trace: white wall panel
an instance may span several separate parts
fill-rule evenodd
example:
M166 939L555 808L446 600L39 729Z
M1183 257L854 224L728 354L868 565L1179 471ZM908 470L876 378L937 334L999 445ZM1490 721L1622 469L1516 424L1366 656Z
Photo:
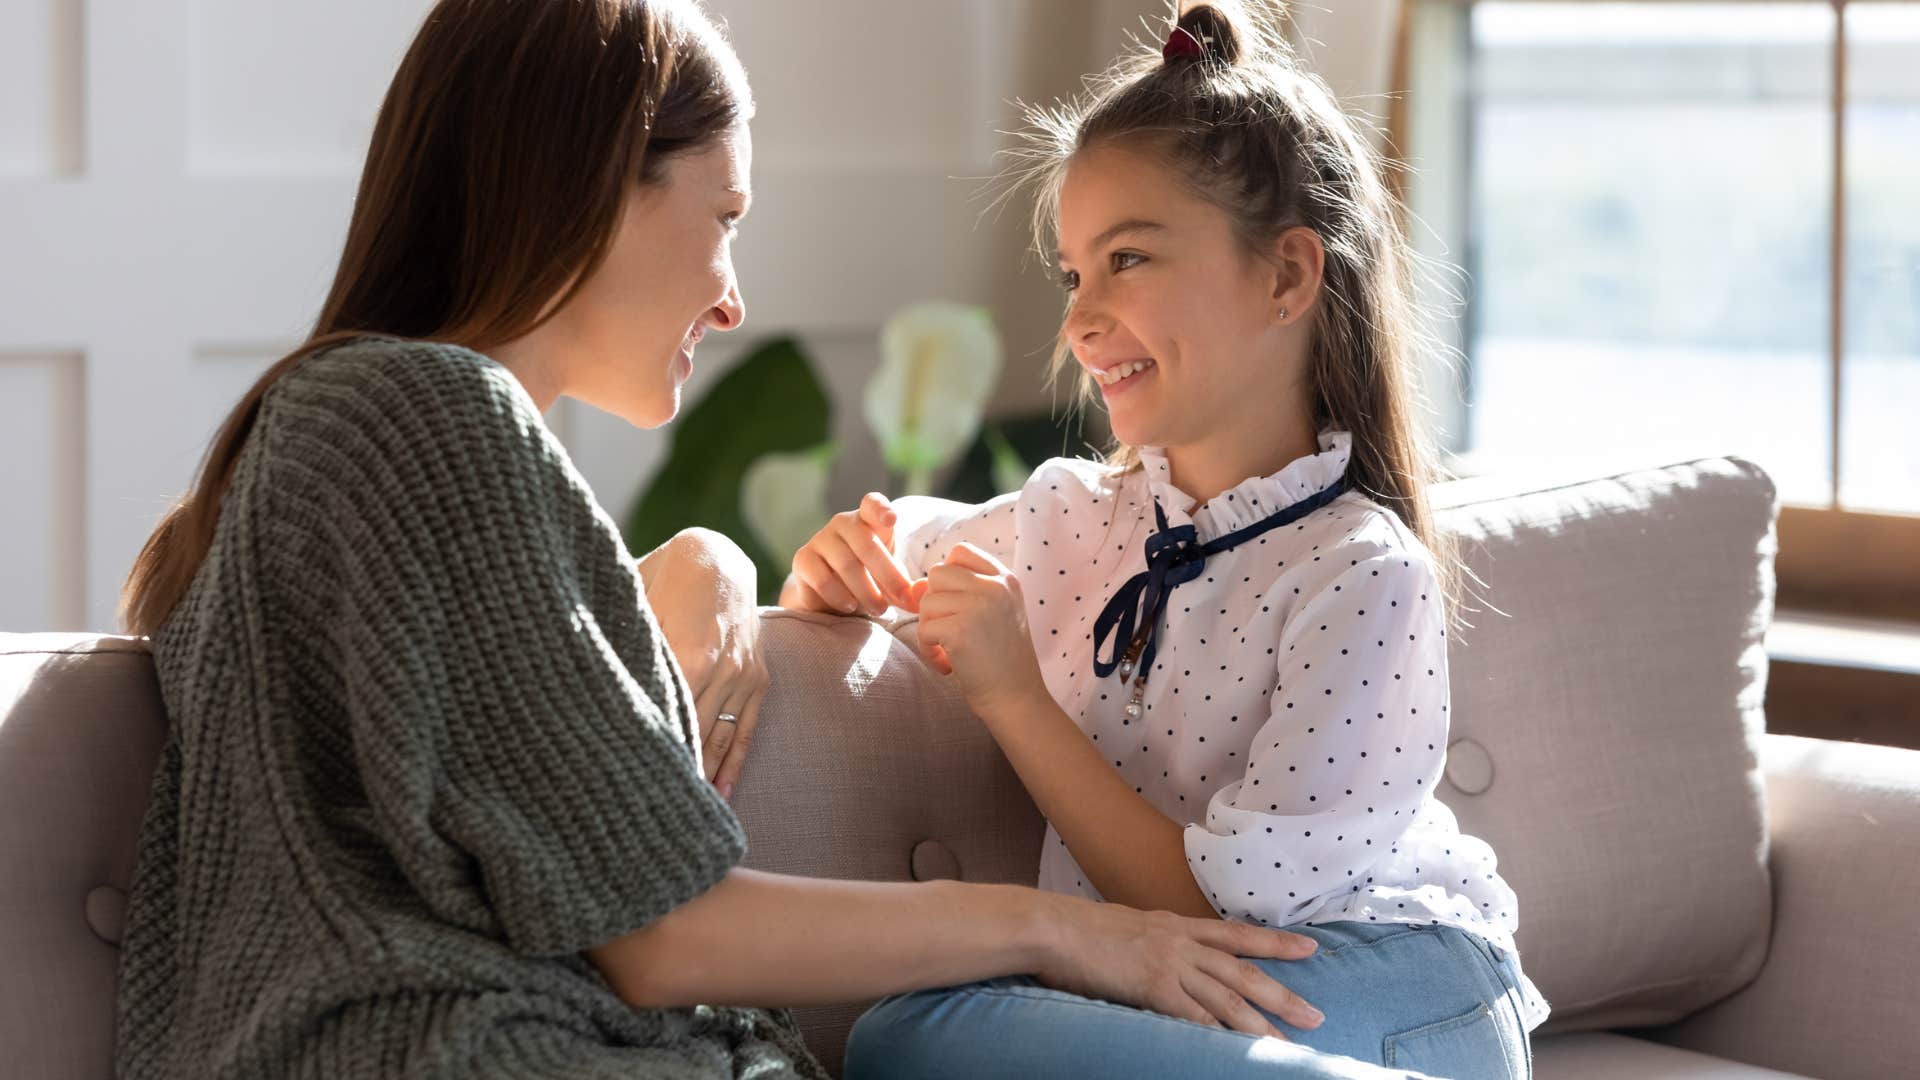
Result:
M84 516L85 416L83 361L79 353L0 353L0 473L7 477L0 509L0 550L9 556L0 560L0 630L78 630L86 624L84 586L85 520Z
M1007 88L1002 74L1021 47L1020 38L999 33L1011 9L1007 0L961 4L800 4L785 0L730 0L709 5L725 19L753 83L762 123L756 125L757 141L769 158L787 168L842 173L972 167L993 151L990 104Z
M64 176L80 171L84 147L81 73L83 0L8 0L0 6L0 176Z
M358 173L376 114L387 84L430 5L426 0L343 3L292 3L281 0L189 0L190 163L194 172Z
M176 453L177 490L184 490L194 477L205 450L233 408L264 372L294 346L290 342L284 350L269 346L203 346L194 350L186 370L181 396L180 426L190 438Z

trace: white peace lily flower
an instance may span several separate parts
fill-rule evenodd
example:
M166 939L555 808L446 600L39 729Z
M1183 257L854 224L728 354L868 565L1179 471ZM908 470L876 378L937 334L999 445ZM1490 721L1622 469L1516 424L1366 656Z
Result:
M932 473L963 453L977 433L986 403L996 384L1002 361L1002 344L989 312L982 307L945 302L928 302L908 306L889 319L881 334L882 363L866 387L864 415L879 441L889 468L906 474L906 493L923 495L930 489Z
M744 520L765 548L784 563L830 520L827 492L831 464L839 449L831 442L809 450L767 454L757 459L746 469L741 486L741 510Z

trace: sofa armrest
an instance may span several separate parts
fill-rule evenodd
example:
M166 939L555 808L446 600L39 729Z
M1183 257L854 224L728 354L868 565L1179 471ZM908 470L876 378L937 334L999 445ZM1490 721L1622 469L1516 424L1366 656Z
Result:
M761 645L771 678L751 753L732 802L749 838L745 865L762 870L829 878L904 881L942 878L1033 885L1037 876L1044 821L997 745L950 680L934 673L917 654L914 620L880 621L762 609ZM811 1048L829 1068L838 1073L847 1031L868 1002L793 1010Z
M734 804L749 836L748 866L769 871L851 879L904 881L937 878L1034 884L1044 821L995 742L950 681L932 671L918 656L910 623L896 638L891 625L866 619L791 612L764 608L760 641L772 679ZM937 858L929 852L933 845L947 850Z
M1682 1021L1645 1033L1659 1041L1790 1072L1839 1080L1905 1075L1920 1058L1920 1025L1913 1021L1920 990L1920 816L1920 750L1767 733L1763 741L1774 910L1768 955L1756 979L1738 992Z

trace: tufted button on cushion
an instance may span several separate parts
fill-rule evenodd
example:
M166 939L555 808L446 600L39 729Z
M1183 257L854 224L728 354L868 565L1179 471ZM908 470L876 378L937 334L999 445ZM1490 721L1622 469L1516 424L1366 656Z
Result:
M124 934L127 905L127 895L122 889L109 885L95 886L88 894L85 904L87 922L96 935L109 944L119 946Z
M960 876L960 866L956 856L946 845L936 840L924 840L915 846L911 855L911 870L915 881L945 880L958 880Z
M1482 794L1491 787L1494 777L1494 769L1490 754L1480 743L1471 738L1461 738L1449 744L1445 776L1449 783L1464 793L1474 795Z

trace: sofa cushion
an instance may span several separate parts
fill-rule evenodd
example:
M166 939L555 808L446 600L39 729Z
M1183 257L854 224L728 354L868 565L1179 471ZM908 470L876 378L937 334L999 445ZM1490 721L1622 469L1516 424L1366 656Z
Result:
M1920 1026L1913 1023L1920 997L1920 925L1913 919L1920 890L1920 749L1768 733L1763 740L1774 913L1766 962L1758 976L1734 995L1672 1025L1633 1031L1637 1037L1832 1080L1866 1080L1915 1075L1920 1056Z
M1714 458L1567 482L1519 476L1458 481L1436 487L1432 498L1439 526L1461 540L1463 558L1478 579L1450 653L1452 722L1446 783L1436 792L1466 831L1489 842L1521 903L1517 939L1524 968L1554 1008L1537 1033L1663 1024L1729 995L1755 977L1766 954L1771 913L1759 748L1767 661L1762 641L1773 610L1776 490L1761 468L1738 458Z
M905 881L939 878L1032 885L1036 881L1044 822L999 749L950 682L931 673L906 640L896 639L883 622L766 609L760 639L771 677L753 749L732 802L750 838L745 864L754 869L842 879ZM793 1010L810 1046L837 1073L849 1028L870 1001Z
M111 1074L118 940L138 833L167 729L150 658L141 639L65 634L0 635L0 958L0 1045L8 1056L0 1074L34 1077L108 1078Z
M1540 1038L1538 1031L1533 1039L1534 1075L1542 1080L1617 1080L1624 1077L1685 1080L1805 1080L1803 1074L1779 1071L1620 1034L1585 1032Z
M749 835L748 865L757 869L839 878L903 881L945 876L973 882L1035 883L1044 822L990 735L954 689L927 669L910 647L873 621L765 609L760 641L771 679L755 743L733 803Z

